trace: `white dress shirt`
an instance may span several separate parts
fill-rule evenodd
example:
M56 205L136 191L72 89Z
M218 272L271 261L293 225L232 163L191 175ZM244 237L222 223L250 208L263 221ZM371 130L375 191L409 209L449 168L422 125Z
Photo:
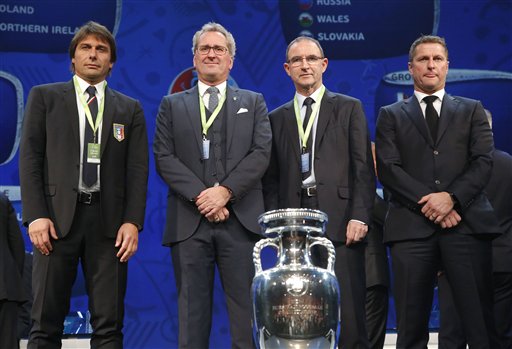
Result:
M303 181L302 186L307 187L313 186L316 184L316 180L314 172L314 164L315 146L316 132L318 120L318 116L321 104L321 100L319 100L319 95L321 88L319 88L309 96L304 96L296 92L297 101L300 109L300 114L302 122L305 118L306 108L307 108L304 102L307 97L311 97L315 102L312 106L314 111L316 107L316 113L311 115L311 117L314 117L314 122L312 127L310 136L312 141L311 158L310 170L311 175ZM301 146L301 144L298 145Z
M84 136L86 123L88 123L85 110L80 99L79 92L76 90L76 100L78 109L79 125L80 147L80 158L79 181L79 190L82 191L92 192L100 190L100 168L101 164L98 164L98 181L90 187L88 187L82 182L83 152L86 151L86 144L84 147ZM99 108L104 97L106 80L94 85L96 88L96 96ZM87 82L76 75L77 80L81 90L82 90L85 102L89 99L89 95L86 90L91 85ZM96 143L101 144L102 120L97 131L96 138Z

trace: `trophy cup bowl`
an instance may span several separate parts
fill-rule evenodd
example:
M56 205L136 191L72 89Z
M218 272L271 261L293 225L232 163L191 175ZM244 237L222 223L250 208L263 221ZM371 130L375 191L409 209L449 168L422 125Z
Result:
M291 348L296 349L335 349L337 341L339 320L339 287L334 271L335 252L331 242L323 237L328 216L321 211L308 209L282 209L267 212L261 215L258 220L263 232L268 238L260 240L255 246L253 256L255 271L252 287L253 315L253 328L257 345L261 349ZM328 253L327 268L316 267L310 260L311 248L316 245L327 248ZM263 271L261 264L261 250L269 245L277 250L278 261L274 267Z

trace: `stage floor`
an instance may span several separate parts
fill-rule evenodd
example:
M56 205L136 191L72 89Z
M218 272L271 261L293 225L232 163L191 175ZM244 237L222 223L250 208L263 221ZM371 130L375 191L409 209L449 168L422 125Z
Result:
M89 339L64 339L62 349L89 349ZM384 349L390 349L395 348L396 338L396 334L391 333L386 335L386 337ZM430 333L430 341L427 349L438 349L437 340L437 333ZM22 349L26 349L27 340L22 340L20 347ZM139 348L142 349L173 349L167 347L165 348ZM213 349L226 349L224 348L210 348Z

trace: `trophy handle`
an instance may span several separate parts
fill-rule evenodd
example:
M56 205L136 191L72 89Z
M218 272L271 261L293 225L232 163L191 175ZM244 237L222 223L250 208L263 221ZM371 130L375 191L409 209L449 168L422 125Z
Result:
M261 257L261 253L262 249L268 246L271 246L279 250L279 243L280 239L281 238L278 237L274 238L268 238L261 240L256 243L254 248L253 251L253 261L255 268L255 275L256 275L262 272Z
M312 242L309 246L310 248L315 245L320 245L326 248L328 252L327 270L333 275L335 275L334 269L335 257L335 250L333 245L331 241L328 239L324 237L314 237L310 236L309 238Z

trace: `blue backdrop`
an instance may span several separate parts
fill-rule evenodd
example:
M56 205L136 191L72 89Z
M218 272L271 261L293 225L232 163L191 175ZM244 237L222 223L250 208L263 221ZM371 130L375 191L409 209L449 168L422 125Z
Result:
M234 34L237 44L237 55L231 75L232 83L263 93L269 109L275 108L293 97L293 85L283 70L284 54L288 42L299 34L312 35L321 41L330 63L323 82L331 90L351 95L363 101L373 139L375 120L379 107L412 94L412 81L407 69L407 55L410 44L420 34L437 34L446 37L450 52L450 70L446 89L448 93L480 99L493 114L496 147L512 153L512 0L307 0L277 1L273 0L221 1L137 0L51 1L2 0L0 7L0 189L10 196L21 218L18 170L18 145L25 101L31 86L70 79L68 46L76 27L91 19L103 23L115 33L118 46L118 60L108 81L111 87L140 100L144 108L151 144L158 106L163 95L189 87L195 82L192 66L191 40L195 31L208 21L218 21ZM164 219L167 189L154 170L154 163L151 157L146 221L138 252L129 263L129 286L126 301L125 343L127 348L175 348L177 341L177 313L176 292L169 251L160 244ZM211 348L229 348L229 336L222 291L217 281ZM88 330L85 324L87 301L79 278L71 305L74 316L68 319L66 331L82 333ZM391 330L396 325L391 311L388 326ZM438 326L435 311L430 325ZM28 251L32 247L25 235Z

